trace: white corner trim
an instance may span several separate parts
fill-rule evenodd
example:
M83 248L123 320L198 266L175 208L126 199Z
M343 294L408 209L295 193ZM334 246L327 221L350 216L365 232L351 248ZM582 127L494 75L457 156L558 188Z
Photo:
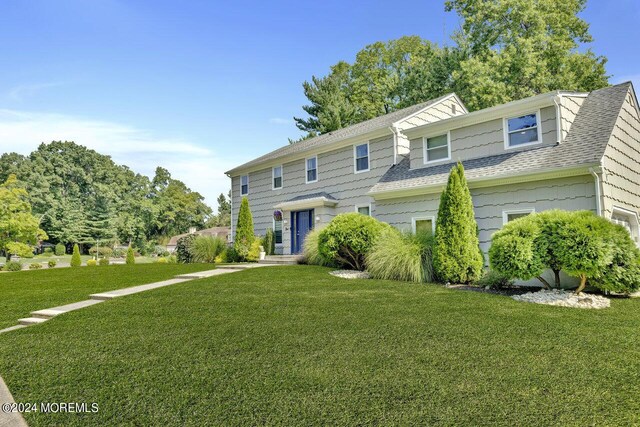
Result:
M371 158L370 145L368 140L367 142L359 144L354 144L353 147L353 166L354 174L369 172L371 167ZM366 145L367 147L367 151L368 167L369 168L358 171L357 168L357 159L356 148L359 146L363 146L361 145Z
M432 222L432 233L435 234L435 230L436 224L435 216L420 216L416 217L411 217L411 222L412 232L416 234L416 223L417 221L426 220L431 220Z
M507 224L508 222L508 215L511 214L528 214L535 213L535 208L520 208L522 209L518 209L504 210L502 211L503 221L503 225Z
M540 108L534 112L530 112L517 115L513 116L503 117L503 127L504 149L507 150L511 150L540 144L543 142L542 135L542 128ZM535 112L536 118L537 141L511 146L509 144L509 140L508 121L511 119L518 118L523 116L531 114Z
M316 155L317 156L313 156L305 158L304 163L305 161L305 184L313 183L318 182L319 177L318 168L319 170L318 160L318 156ZM310 160L311 159L315 159L315 163L316 169L315 167L316 173L316 179L314 180L309 181L308 178L308 170L309 172L308 165L308 160Z
M445 162L451 161L451 131L446 131L447 141L447 145L448 153L446 158L434 160L427 160L428 158L427 140L430 138L445 135L442 133L434 135L425 136L422 138L423 152L423 165L430 165Z
M276 166L272 167L272 190L282 190L284 185L284 170L283 165L278 165L280 166ZM281 171L281 177L280 175L281 181L281 186L279 187L275 187L275 169L279 167Z

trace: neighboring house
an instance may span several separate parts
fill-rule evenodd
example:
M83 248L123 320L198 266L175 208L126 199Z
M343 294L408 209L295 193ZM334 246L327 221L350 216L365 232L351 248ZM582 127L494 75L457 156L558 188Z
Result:
M175 251L177 243L179 239L190 234L194 234L203 236L207 236L218 237L226 242L230 240L230 236L231 230L229 227L214 227L200 230L196 230L196 227L191 227L188 233L182 234L175 236L171 237L167 245L167 251L171 253Z
M632 83L625 83L587 93L556 91L470 113L454 94L278 149L227 172L232 180L232 234L242 196L249 199L256 234L263 235L269 227L277 230L279 254L299 253L305 236L310 229L325 225L338 213L355 211L371 215L400 229L435 229L440 196L453 163L462 160L471 192L483 251L488 251L492 234L508 221L533 212L551 209L590 210L626 227L638 242L640 207L640 114ZM274 220L274 211L282 212L282 221Z

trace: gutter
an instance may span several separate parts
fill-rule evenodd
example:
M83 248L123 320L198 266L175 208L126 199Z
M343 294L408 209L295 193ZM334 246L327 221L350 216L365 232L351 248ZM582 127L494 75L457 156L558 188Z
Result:
M562 116L562 111L561 107L562 103L562 96L559 92L553 99L556 108L557 126L556 124L557 136L557 142L559 145L562 141L562 129L563 125Z
M397 163L398 153L398 147L399 129L395 126L397 125L393 124L389 128L393 135L393 163L394 167Z
M589 169L589 172L594 176L595 180L596 202L596 208L597 214L598 216L602 216L601 196L601 182L600 177L594 168L593 167Z

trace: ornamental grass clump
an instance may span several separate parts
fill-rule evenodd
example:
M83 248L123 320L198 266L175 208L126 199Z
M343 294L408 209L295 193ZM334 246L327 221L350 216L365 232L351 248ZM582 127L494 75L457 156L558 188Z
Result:
M303 247L303 262L310 265L315 265L331 267L336 267L335 262L322 256L319 249L319 238L321 230L319 229L314 229L306 235Z
M366 266L366 256L382 233L392 227L369 216L353 212L338 215L320 232L318 245L320 255L326 259L335 262L338 266L349 269L364 271Z
M367 270L373 278L414 282L429 282L433 281L432 254L434 239L429 233L402 233L394 229L389 229L384 231L366 257Z
M226 247L226 243L221 238L212 236L197 236L193 241L191 245L190 250L192 257L191 256L193 262L214 263L216 259Z

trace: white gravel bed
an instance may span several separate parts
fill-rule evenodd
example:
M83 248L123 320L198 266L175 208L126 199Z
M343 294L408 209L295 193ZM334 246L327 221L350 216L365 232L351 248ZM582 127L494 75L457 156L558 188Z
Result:
M542 304L567 307L590 309L601 309L610 307L610 299L599 295L585 294L576 295L572 292L553 289L555 290L543 290L535 292L512 296L513 300Z
M360 271L346 270L336 270L329 273L334 276L346 279L369 279L370 277L369 273L365 271L364 272Z

